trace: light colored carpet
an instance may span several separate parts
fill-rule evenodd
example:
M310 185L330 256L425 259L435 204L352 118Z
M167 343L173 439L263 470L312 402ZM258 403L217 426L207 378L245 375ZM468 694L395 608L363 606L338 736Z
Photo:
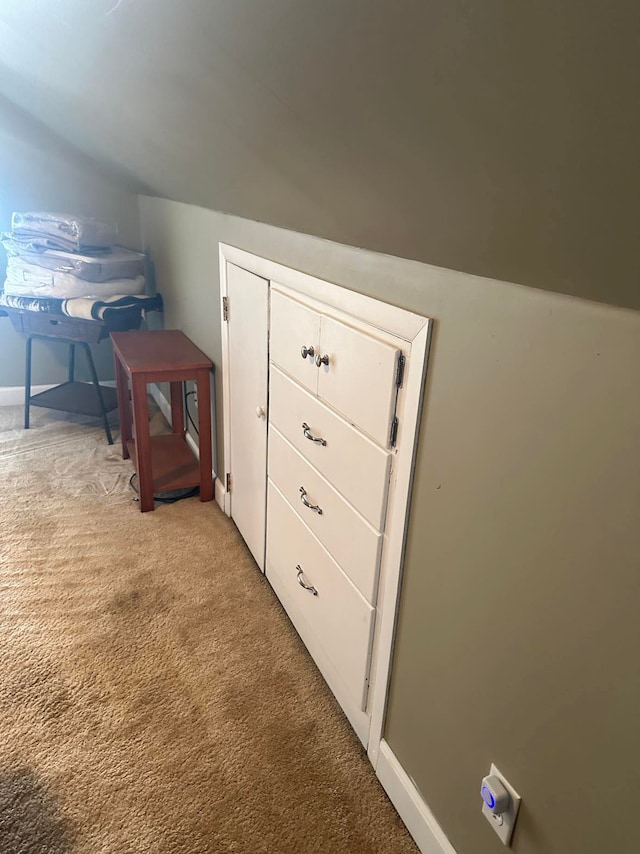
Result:
M101 428L47 410L33 410L33 429L23 432L20 407L0 408L0 851L4 854L167 854L323 852L414 854L417 850L376 780L357 740L234 527L215 505L190 499L141 515L128 486L132 463L121 460L119 445L108 446Z

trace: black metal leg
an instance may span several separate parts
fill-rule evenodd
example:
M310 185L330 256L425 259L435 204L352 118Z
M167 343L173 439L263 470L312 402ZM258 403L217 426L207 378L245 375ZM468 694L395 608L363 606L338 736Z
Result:
M24 429L29 429L30 404L31 392L31 374L32 352L32 338L28 336L26 340L25 361L25 395L24 418Z
M75 343L70 342L69 347L69 357L68 382L74 382L75 372Z
M114 443L108 422L108 415L105 406L94 362L90 348L87 343L81 342L86 355L93 382L98 398L102 414L104 427L108 442L111 446Z

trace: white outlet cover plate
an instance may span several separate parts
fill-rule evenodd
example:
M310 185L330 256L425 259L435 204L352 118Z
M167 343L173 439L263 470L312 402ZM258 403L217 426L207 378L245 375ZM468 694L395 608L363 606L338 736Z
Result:
M508 811L497 817L492 814L487 805L483 803L482 812L489 822L494 830L505 846L510 846L511 841L521 801L521 798L513 787L493 763L489 773L498 777L509 793L511 798L511 802ZM502 818L502 823L498 820Z

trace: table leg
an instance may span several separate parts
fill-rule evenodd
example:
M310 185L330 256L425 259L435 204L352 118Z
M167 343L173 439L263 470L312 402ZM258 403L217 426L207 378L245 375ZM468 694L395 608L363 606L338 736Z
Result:
M147 396L147 384L145 375L137 375L132 377L132 396L135 439L136 463L140 501L140 508L142 512L154 510L153 484L149 416Z
M109 446L113 444L113 440L108 421L108 414L105 406L101 388L99 382L95 365L89 344L81 341L80 345L84 350L89 367L98 402L102 415L103 425ZM73 370L73 363L70 364L70 375ZM71 344L72 354L76 346Z
M32 342L32 338L28 337L26 340L25 363L25 395L24 418L24 429L29 429L30 409L31 385Z
M185 422L183 391L183 383L180 381L170 382L171 413L172 429L173 434L185 435Z
M119 358L115 354L115 367L118 408L123 459L129 459L129 451L126 443L132 438L131 425L131 414L127 373Z
M197 384L198 408L199 454L200 476L200 498L202 502L211 501L213 497L211 428L210 370L204 369L198 371L196 380Z
M75 378L75 343L69 341L69 356L68 379L69 382L73 382Z

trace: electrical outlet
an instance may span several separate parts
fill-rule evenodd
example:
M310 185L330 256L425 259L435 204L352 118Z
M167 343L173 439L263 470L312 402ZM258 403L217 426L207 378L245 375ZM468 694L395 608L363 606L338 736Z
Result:
M483 781L481 792L483 800L482 812L489 822L505 846L510 846L513 833L521 801L520 797L516 791L496 767L492 763L489 774ZM496 793L490 785L485 785L485 781L491 782L491 778L497 778L498 784L497 788L504 787L509 796L508 801L502 812L496 812Z

